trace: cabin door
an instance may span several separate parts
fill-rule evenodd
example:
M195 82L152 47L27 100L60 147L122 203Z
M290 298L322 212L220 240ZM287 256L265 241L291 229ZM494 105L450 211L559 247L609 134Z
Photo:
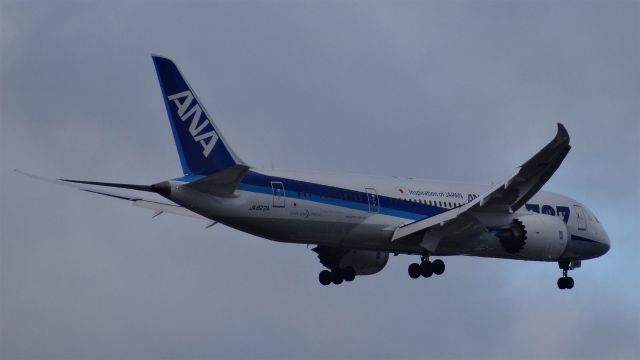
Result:
M378 213L379 211L379 201L377 193L375 189L373 188L366 188L367 200L368 200L369 212L372 213Z
M276 208L284 208L286 204L285 199L285 192L284 187L282 182L271 182L272 191L273 197L273 207Z

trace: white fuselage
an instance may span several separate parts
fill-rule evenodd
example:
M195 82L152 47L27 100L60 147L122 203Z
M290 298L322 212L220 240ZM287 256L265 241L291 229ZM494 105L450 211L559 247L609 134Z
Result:
M199 214L237 229L275 241L345 247L396 253L421 254L425 251L418 241L412 244L391 242L392 236L398 226L435 215L471 201L488 190L487 186L439 182L408 178L289 172L283 171L259 171L252 169L245 176L232 196L226 197L214 196L186 187L180 179L171 182L172 188L169 199ZM568 197L547 192L538 192L524 207L509 215L486 213L472 214L488 229L484 235L452 240L430 253L434 255L465 255L547 261L557 261L561 259L580 260L600 256L609 249L608 237L602 225L587 207ZM536 234L530 232L529 237L543 238L544 242L535 243L530 240L526 252L507 252L495 234L516 219L533 214L541 215L526 218L535 220Z

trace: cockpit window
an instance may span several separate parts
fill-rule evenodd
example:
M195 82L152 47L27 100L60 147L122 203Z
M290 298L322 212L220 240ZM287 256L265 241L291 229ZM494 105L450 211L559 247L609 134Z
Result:
M598 219L593 212L589 209L587 209L588 216L589 214L590 216L592 221L594 221L598 223L599 225L600 223Z

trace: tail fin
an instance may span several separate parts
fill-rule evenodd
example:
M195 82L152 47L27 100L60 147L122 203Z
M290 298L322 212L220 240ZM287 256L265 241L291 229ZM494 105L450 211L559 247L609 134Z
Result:
M244 164L234 153L194 92L183 77L174 63L169 59L160 56L152 55L153 60L162 92L184 174L212 174L232 166Z

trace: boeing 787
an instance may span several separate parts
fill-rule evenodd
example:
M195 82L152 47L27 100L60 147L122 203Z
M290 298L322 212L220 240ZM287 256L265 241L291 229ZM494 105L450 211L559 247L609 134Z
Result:
M390 254L413 255L420 260L408 265L408 275L413 278L441 275L445 270L444 257L459 255L557 263L563 275L556 281L559 289L572 289L575 283L568 271L581 266L581 261L598 257L610 249L608 234L594 214L587 206L569 197L540 190L558 168L570 150L570 137L564 126L559 124L554 138L509 177L494 186L470 185L404 178L310 173L257 169L244 162L233 151L216 124L174 63L167 58L153 55L153 59L183 172L183 176L149 185L143 185L62 179L54 180L86 191L132 202L138 206L155 210L154 216L165 213L202 218L212 225L219 223L259 237L279 242L313 245L321 264L326 268L319 273L319 282L323 285L354 281L354 277L378 273L386 266ZM165 201L144 197L145 192L160 194ZM135 196L117 189L135 190Z

